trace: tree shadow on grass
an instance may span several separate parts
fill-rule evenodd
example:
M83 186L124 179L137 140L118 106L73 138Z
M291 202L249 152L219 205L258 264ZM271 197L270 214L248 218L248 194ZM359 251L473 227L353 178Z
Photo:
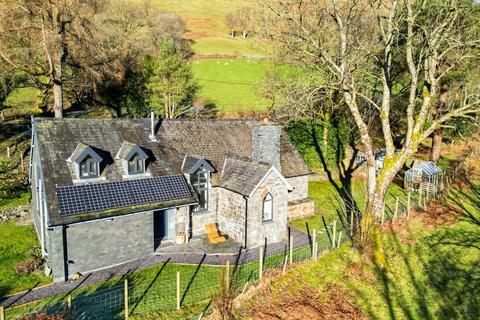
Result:
M406 225L406 229L398 233L384 234L384 244L390 267L384 269L376 266L372 269L376 279L374 296L367 296L373 291L365 291L364 283L355 281L351 283L357 300L365 306L364 310L371 319L480 319L480 313L480 218L480 188L474 184L468 190L454 190L445 199L446 203L455 203L458 210L453 210L448 214L457 215L460 221L454 224L438 226L427 231L428 226L424 224L420 226Z

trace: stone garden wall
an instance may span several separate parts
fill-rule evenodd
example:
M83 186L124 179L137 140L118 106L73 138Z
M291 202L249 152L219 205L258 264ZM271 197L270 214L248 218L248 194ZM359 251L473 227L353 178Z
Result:
M310 199L306 198L304 199L292 201L288 203L288 216L290 220L294 220L308 217L313 216L315 212L314 207L314 201Z
M0 209L0 223L3 223L9 221L23 222L27 223L31 222L31 218L32 206L31 204L27 204L29 205L17 206L13 207L4 209Z

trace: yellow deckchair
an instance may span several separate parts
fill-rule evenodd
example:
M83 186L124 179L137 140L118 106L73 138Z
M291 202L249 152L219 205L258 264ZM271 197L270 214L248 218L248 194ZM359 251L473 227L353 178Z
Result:
M206 232L209 240L210 242L215 244L225 242L225 237L220 235L217 228L216 224L206 224L205 227Z

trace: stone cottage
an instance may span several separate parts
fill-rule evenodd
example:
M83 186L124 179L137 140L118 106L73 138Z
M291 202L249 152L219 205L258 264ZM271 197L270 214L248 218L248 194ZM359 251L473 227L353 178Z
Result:
M32 147L30 171L34 221L41 243L42 251L56 281L67 279L77 272L85 273L144 257L154 253L159 243L173 240L176 236L185 234L185 242L205 233L205 224L216 223L220 232L246 248L257 247L266 241L270 243L282 241L287 237L288 220L299 215L313 214L313 202L307 198L309 169L281 127L264 121L224 120L154 119L153 114L150 119L113 119L105 120L32 118Z

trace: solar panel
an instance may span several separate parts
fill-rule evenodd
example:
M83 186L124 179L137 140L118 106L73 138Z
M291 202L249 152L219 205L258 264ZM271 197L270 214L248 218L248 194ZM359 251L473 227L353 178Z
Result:
M150 178L112 182L70 186L57 187L56 190L61 215L69 215L89 212L93 212L142 204L152 203L184 198L192 196L191 192L183 175L173 175Z

